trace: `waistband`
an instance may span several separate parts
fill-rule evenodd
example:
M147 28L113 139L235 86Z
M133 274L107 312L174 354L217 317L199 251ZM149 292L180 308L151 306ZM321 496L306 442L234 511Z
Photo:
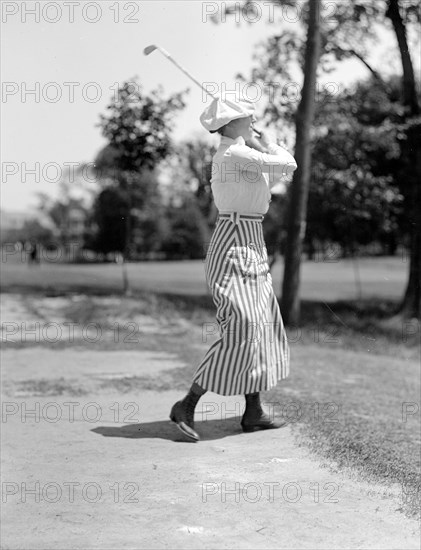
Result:
M264 218L264 216L260 214L241 214L237 212L229 212L225 213L219 213L219 218L231 219L229 220L236 225L237 225L238 221L241 220L246 220L256 222L261 222Z

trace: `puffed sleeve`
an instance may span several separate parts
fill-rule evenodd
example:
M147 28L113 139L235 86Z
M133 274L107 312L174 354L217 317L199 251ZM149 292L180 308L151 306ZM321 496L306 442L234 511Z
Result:
M224 157L229 157L231 163L239 164L239 167L251 171L262 172L271 176L278 181L281 176L289 175L297 169L297 165L293 156L285 149L272 142L268 147L269 153L263 153L242 144L234 144L229 147L224 154Z

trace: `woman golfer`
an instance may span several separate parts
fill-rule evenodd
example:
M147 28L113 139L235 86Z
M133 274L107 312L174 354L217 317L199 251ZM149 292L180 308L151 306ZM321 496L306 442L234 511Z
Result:
M213 159L211 185L213 196L219 215L205 260L205 276L217 308L216 319L221 336L209 349L195 372L192 385L187 395L172 407L170 418L188 438L197 442L200 438L194 428L194 413L197 402L207 390L223 395L245 395L246 407L241 422L243 431L250 432L262 429L279 428L282 424L271 419L262 409L259 393L270 389L289 375L289 348L277 300L273 290L262 226L262 221L271 200L270 189L284 177L296 170L297 165L292 155L281 146L269 142L263 133L259 139L253 136L254 104L248 101L231 102L214 99L200 117L202 125L212 133L217 132L221 135L220 145Z

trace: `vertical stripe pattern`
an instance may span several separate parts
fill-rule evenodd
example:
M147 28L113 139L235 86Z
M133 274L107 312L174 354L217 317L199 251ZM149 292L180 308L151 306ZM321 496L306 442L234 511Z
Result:
M193 380L205 389L223 395L238 395L269 390L280 380L288 377L290 354L287 339L278 303L273 290L266 249L261 222L238 218L235 223L229 219L219 218L215 228L205 260L205 271L206 281L212 292L213 299L217 309L216 320L220 336L209 349L196 371Z

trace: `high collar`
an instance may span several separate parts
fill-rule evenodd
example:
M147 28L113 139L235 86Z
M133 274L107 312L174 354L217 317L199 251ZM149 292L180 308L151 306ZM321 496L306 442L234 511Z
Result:
M234 143L242 145L245 145L245 141L243 137L241 136L236 137L238 138L233 139L229 137L225 136L221 136L221 145L231 145Z

